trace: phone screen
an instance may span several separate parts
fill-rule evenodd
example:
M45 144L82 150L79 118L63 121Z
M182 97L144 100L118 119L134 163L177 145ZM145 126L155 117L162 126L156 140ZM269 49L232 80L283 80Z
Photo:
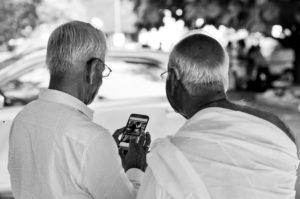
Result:
M145 131L149 118L149 117L145 115L135 114L131 114L129 118L126 126L122 137L120 141L120 147L123 147L128 148L129 146L130 139L136 138L134 139L136 139L140 136L141 132Z

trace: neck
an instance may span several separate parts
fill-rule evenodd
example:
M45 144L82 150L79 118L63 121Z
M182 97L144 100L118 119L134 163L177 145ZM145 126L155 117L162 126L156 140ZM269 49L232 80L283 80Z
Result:
M217 92L213 93L209 93L193 96L189 96L187 100L184 101L188 102L186 101L190 102L186 104L185 107L185 111L184 111L187 119L191 118L194 114L203 109L210 107L223 107L225 103L229 103L228 102L227 96L225 92Z
M70 84L65 83L62 81L58 81L50 80L49 89L57 90L63 92L64 92L78 99L84 103L85 103L85 99L86 93L85 95L84 89L82 89L74 80L74 85L73 83L71 87Z

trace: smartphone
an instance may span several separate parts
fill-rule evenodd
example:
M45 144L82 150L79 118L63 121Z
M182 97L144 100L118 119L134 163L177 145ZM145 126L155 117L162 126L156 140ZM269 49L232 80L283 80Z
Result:
M138 140L140 135L141 135L141 132L144 132L148 123L149 119L149 116L145 115L137 114L135 114L134 113L130 115L127 123L121 138L120 141L119 147L124 148L122 149L128 150L129 146L129 143L131 139L135 139Z

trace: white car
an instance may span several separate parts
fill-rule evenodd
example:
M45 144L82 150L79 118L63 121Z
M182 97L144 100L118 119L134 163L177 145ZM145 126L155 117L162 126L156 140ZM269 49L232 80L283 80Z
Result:
M110 76L103 79L103 84L100 90L97 98L90 106L94 111L94 122L95 122L107 128L111 132L126 125L128 118L131 113L138 113L148 115L150 119L146 129L152 136L152 140L159 137L163 137L170 134L174 134L177 130L186 120L172 110L166 99L165 94L165 82L160 78L160 74L166 70L167 59L167 55L161 52L141 51L130 52L122 51L114 51L109 53L106 59L106 63L112 70ZM0 198L12 198L9 176L7 169L8 141L10 127L13 120L16 115L23 107L27 103L35 99L38 95L40 88L47 88L49 81L49 74L45 65L45 49L40 49L22 56L16 57L0 64L0 92L5 100L2 108L0 108Z

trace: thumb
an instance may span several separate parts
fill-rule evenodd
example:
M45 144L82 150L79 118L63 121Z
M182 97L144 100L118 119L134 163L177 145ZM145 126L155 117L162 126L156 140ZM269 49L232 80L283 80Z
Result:
M113 133L113 137L116 143L119 145L119 141L120 143L119 138L119 137L124 131L125 127L118 129Z

